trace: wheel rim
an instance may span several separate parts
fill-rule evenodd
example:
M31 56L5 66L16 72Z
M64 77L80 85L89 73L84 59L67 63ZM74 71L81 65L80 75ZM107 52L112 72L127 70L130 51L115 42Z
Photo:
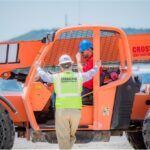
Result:
M145 119L143 123L143 135L145 144L147 149L150 149L150 139L149 141L150 133L150 110L149 110L146 115Z

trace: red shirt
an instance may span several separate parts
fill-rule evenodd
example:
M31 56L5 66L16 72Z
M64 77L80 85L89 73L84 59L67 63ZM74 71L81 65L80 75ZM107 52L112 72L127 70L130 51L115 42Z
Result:
M86 72L93 68L93 54L87 61L85 65L84 65L82 69L84 73L85 72ZM92 79L88 81L83 84L84 87L89 89L93 89L93 77ZM102 67L100 67L100 75L102 72Z

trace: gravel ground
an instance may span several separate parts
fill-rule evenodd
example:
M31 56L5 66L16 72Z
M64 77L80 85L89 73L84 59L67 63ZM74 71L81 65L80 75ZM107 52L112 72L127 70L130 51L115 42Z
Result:
M125 136L120 136L122 137L115 136L117 137L111 137L110 141L108 142L93 142L86 144L75 144L73 148L74 149L133 149L128 142ZM33 143L30 141L26 141L26 139L16 138L18 137L16 137L13 149L58 149L58 145L56 144L52 144L43 142L43 143L41 142Z

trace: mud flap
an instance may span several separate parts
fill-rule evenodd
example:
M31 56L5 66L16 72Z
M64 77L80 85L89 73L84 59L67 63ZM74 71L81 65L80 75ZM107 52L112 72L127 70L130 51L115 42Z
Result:
M112 122L111 125L111 129L125 129L129 127L131 114L132 112L133 103L135 94L136 93L140 91L141 83L138 77L131 77L127 82L122 85L117 87L116 95L115 98L115 102L113 112Z

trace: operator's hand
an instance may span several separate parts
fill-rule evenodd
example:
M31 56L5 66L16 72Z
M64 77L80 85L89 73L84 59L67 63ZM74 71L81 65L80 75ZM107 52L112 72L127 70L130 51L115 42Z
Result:
M81 53L78 52L76 55L77 64L78 63L82 62L81 61Z
M36 81L40 80L40 77L37 73L34 78L34 81Z
M101 65L101 60L99 60L95 62L95 65L98 67L102 66Z
M37 70L38 67L42 67L41 66L40 64L37 60L34 65L35 69ZM39 73L37 73L34 78L34 81L36 81L40 80L40 76L37 74Z
M41 67L40 63L37 61L36 61L34 65L34 66L37 70L38 67Z
M150 94L150 84L147 84L145 89L145 93Z

